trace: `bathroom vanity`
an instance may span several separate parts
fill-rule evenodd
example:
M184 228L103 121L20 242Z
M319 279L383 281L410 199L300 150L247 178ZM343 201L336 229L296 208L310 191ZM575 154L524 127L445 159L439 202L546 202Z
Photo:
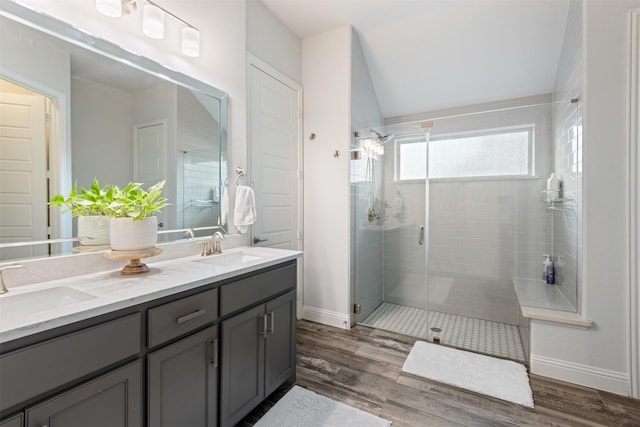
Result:
M295 383L295 321L297 262L300 252L259 248L239 248L211 257L189 257L150 264L151 272L139 277L124 277L114 270L17 288L6 294L27 304L29 295L47 293L56 299L54 289L66 288L62 301L74 300L70 290L85 293L94 297L5 322L0 327L0 427L63 425L69 427L90 425L107 427L162 426L233 426L280 385ZM15 308L0 299L0 310Z

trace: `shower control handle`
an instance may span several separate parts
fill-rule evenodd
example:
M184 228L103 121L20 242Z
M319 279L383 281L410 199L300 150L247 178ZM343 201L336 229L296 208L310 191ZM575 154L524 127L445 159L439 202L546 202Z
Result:
M424 245L424 226L422 225L420 226L419 227L419 232L418 241L419 245Z

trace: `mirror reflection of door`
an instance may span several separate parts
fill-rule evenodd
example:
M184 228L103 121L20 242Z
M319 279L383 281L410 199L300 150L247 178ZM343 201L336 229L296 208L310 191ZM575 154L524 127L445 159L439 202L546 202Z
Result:
M134 131L134 182L143 183L146 188L160 181L167 179L166 142L166 123L163 119L155 122L136 124ZM165 229L166 215L166 206L158 216L158 230Z
M47 121L46 107L50 101L44 96L0 78L0 243L44 240L48 238L48 209L47 152L48 148L47 137ZM3 248L0 254L0 260L45 255L49 252L47 244L28 247Z
M251 229L252 237L252 244L292 250L298 249L300 236L298 221L298 154L299 114L298 95L296 90L262 70L252 65L250 69L250 129L251 173L256 201L257 220Z

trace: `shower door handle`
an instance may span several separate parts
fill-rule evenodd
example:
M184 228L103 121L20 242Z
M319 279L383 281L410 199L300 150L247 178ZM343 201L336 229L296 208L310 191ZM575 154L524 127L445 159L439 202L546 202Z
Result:
M419 227L419 232L418 241L419 245L424 245L424 226L422 225L420 226Z

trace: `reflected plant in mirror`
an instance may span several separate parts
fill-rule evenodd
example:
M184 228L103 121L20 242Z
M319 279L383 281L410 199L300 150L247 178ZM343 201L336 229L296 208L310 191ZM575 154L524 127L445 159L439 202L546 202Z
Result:
M87 249L92 249L96 250L108 248L110 244L109 235L109 219L107 215L108 207L112 198L113 188L109 185L101 186L95 177L89 189L81 188L78 193L77 183L73 186L69 195L65 197L61 194L52 197L49 203L50 206L61 207L67 209L73 216L78 218L77 227L77 235L80 245Z
M162 219L159 223L160 241L165 242L184 237L170 230L217 227L226 232L227 181L228 171L227 156L228 98L225 92L105 41L82 32L63 22L12 2L1 2L0 11L0 107L4 113L0 119L0 171L3 187L12 191L0 191L0 261L73 253L72 244L47 244L52 240L69 239L79 236L78 222L71 217L84 215L55 207L59 199L48 200L51 194L72 195L73 182L91 192L94 180L122 188L130 182L151 183L166 180L164 194L173 204L164 208ZM10 119L19 121L15 123L4 123Z

